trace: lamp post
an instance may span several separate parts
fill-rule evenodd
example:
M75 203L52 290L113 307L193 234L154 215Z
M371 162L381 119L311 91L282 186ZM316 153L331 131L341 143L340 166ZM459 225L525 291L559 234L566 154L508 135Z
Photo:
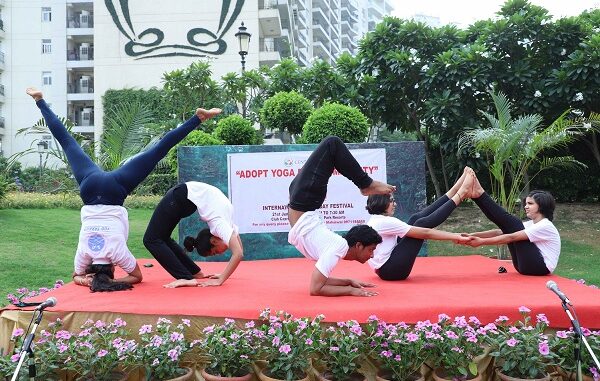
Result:
M234 35L237 37L239 44L239 54L241 57L242 71L242 75L245 70L245 58L248 53L251 34L247 31L247 27L245 27L243 21L238 29L238 32ZM244 98L242 104L242 115L245 119L246 115L246 91L244 88Z
M46 142L40 140L37 144L37 148L39 155L40 161L39 163L40 174L39 176L41 181L41 179L43 174L42 170L43 171L42 163L43 155L47 150L48 147Z

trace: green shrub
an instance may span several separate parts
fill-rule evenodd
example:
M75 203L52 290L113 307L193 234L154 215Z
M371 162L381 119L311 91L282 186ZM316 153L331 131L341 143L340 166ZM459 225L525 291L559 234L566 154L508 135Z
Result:
M52 209L56 208L75 209L80 209L83 205L81 199L77 193L63 193L53 194L26 192L9 192L0 204L0 209ZM131 195L126 198L124 206L127 208L146 209L154 209L162 197L162 195L148 196L143 196Z
M313 112L304 125L302 133L302 142L309 143L318 143L324 138L330 135L338 136L341 140L347 143L357 143L366 141L369 131L369 124L367 118L357 108L334 103L330 103L323 106Z
M262 141L259 141L256 130L252 127L252 123L248 120L237 114L234 114L222 119L218 122L217 127L214 132L214 136L228 145L249 145L262 144Z
M279 92L270 98L266 100L263 107L260 111L260 122L264 128L282 131L286 131L292 134L298 134L302 132L302 128L306 121L313 111L313 107L308 99L299 93L293 91L291 92Z
M177 161L177 148L180 146L202 146L221 145L225 144L223 142L212 135L203 131L198 130L192 132L176 146L170 150L167 156L167 160L168 164L171 169L173 175L176 175L178 166Z
M135 189L134 194L140 196L159 195L163 195L172 187L177 184L177 175L171 171L170 168L161 168L154 171Z
M9 186L9 182L7 180L4 175L0 174L0 202L5 198L8 191Z

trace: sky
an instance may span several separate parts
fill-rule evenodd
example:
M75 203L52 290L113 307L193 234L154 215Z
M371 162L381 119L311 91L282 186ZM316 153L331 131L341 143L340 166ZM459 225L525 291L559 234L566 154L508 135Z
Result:
M471 24L475 21L494 17L496 12L498 12L505 1L501 0L391 0L394 10L391 15L401 18L410 18L416 14L439 17L442 24L455 23L459 26L465 27ZM556 17L577 15L586 9L600 8L600 0L530 0L530 3L541 6L547 9L552 16Z

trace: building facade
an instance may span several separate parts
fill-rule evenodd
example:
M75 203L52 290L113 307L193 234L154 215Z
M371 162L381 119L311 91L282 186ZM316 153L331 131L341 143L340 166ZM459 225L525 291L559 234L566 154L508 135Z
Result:
M24 92L30 86L40 88L56 114L68 118L76 124L74 130L98 140L102 133L102 96L109 89L160 87L163 73L183 68L198 60L209 60L216 80L226 73L242 70L236 33L242 21L252 35L245 68L252 69L264 65L272 66L285 57L294 56L301 65L308 66L316 57L332 63L343 52L356 53L358 39L368 30L373 19L372 6L383 17L387 0L214 0L206 1L180 0L176 1L112 0L0 0L0 87L0 151L4 157L28 149L39 139L53 145L51 136L27 136L16 132L32 125L42 117L31 100ZM26 165L37 165L37 155L30 155L21 161Z

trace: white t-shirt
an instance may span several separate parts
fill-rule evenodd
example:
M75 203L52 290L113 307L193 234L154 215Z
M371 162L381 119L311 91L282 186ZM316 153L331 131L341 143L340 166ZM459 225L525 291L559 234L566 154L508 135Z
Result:
M525 232L531 242L533 242L539 249L543 257L546 266L549 271L553 272L557 265L560 254L561 246L561 242L558 230L556 228L551 221L545 218L535 223L531 220L524 222Z
M400 220L394 217L381 215L372 215L367 224L370 226L380 234L383 240L376 248L374 252L373 258L369 259L368 262L369 266L374 270L378 269L386 263L390 256L392 251L396 245L398 237L403 238L410 229L411 226Z
M233 206L228 198L217 188L211 185L200 182L191 181L186 183L188 194L187 198L196 205L201 220L206 222L212 235L221 238L228 246L233 233L238 231L237 227L233 222Z
M288 237L288 242L296 247L305 257L316 261L315 266L324 276L328 278L340 259L345 257L349 248L346 239L328 229L320 215L317 211L310 211L303 214L289 232Z
M78 246L74 261L75 273L83 276L87 267L92 264L113 264L121 268L127 273L131 273L136 268L136 260L128 248L127 243L129 228L127 211L123 206L109 205L84 205L81 210L81 227Z

